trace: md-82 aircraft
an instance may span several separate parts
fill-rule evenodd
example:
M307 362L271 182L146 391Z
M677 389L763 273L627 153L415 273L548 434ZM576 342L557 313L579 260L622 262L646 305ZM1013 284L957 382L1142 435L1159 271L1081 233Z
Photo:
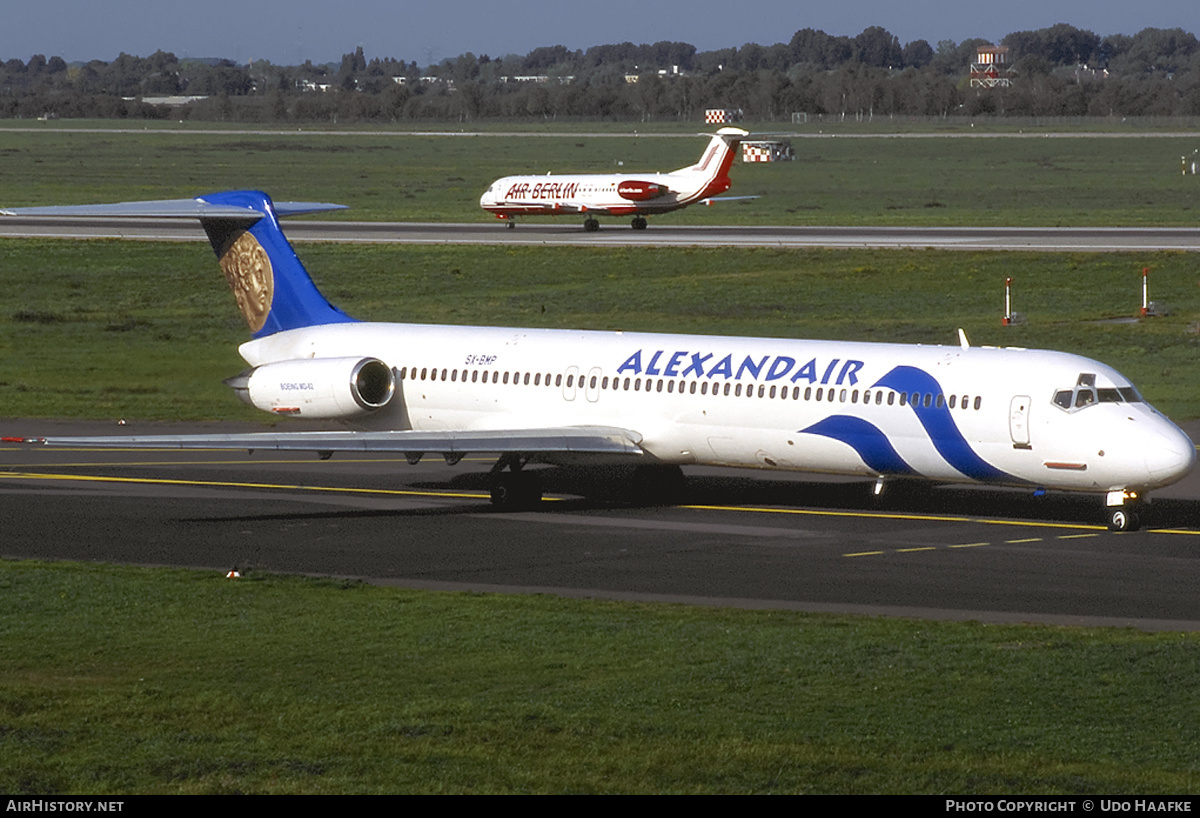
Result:
M735 158L738 145L749 133L742 129L727 127L716 131L697 164L668 173L597 174L508 176L495 181L480 198L481 207L508 222L508 228L514 227L516 216L582 214L586 216L583 228L590 232L600 229L596 215L633 216L631 226L638 231L647 227L646 216L674 211L701 201L710 201L731 186L728 172Z
M1182 479L1194 466L1197 449L1182 431L1147 403L1124 376L1100 362L1063 352L969 346L962 332L957 347L713 336L357 322L321 296L280 229L277 217L337 208L322 203L275 203L261 191L234 191L185 200L10 210L21 215L199 218L253 337L238 349L250 368L225 382L245 401L273 415L339 421L349 427L338 431L36 439L48 445L209 448L313 451L327 457L338 451L400 451L413 463L432 452L453 464L470 452L499 455L490 475L492 501L500 507L531 507L543 496L535 464L630 465L650 481L681 479L680 466L698 464L859 476L874 479L877 493L891 480L910 479L1086 492L1104 496L1111 530L1137 529L1147 492Z

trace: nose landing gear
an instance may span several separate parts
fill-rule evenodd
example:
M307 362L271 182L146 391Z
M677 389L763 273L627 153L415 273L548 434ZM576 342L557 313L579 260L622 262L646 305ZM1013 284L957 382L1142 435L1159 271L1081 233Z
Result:
M1107 529L1114 532L1135 531L1141 527L1144 514L1144 498L1137 492L1125 490L1107 492Z

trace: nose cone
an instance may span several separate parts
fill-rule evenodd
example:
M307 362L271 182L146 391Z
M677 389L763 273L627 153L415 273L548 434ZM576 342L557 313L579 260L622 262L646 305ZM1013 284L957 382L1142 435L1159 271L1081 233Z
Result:
M1196 447L1187 435L1180 429L1164 419L1161 425L1146 447L1144 453L1147 471L1153 486L1164 486L1177 482L1190 473L1196 464L1197 456Z

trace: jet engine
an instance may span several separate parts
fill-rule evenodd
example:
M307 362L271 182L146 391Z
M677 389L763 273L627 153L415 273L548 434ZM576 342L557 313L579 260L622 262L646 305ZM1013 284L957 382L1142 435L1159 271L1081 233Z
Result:
M281 415L320 419L354 418L378 410L389 403L395 393L395 377L391 368L376 358L348 357L344 358L318 358L276 362L257 367L225 381L243 401L259 409Z
M657 198L667 193L668 189L662 185L645 181L627 180L619 183L617 191L622 198L632 201L644 201Z

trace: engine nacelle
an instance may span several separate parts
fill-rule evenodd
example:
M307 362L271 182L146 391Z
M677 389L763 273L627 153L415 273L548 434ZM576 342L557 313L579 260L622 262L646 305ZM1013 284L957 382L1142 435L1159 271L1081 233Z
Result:
M618 195L627 200L634 201L644 201L658 198L669 191L664 185L644 181L632 180L626 180L619 183L617 189Z
M390 403L395 391L395 377L391 368L376 358L348 357L285 361L262 365L225 381L243 401L259 409L281 415L320 419L333 419L358 417L380 409Z

